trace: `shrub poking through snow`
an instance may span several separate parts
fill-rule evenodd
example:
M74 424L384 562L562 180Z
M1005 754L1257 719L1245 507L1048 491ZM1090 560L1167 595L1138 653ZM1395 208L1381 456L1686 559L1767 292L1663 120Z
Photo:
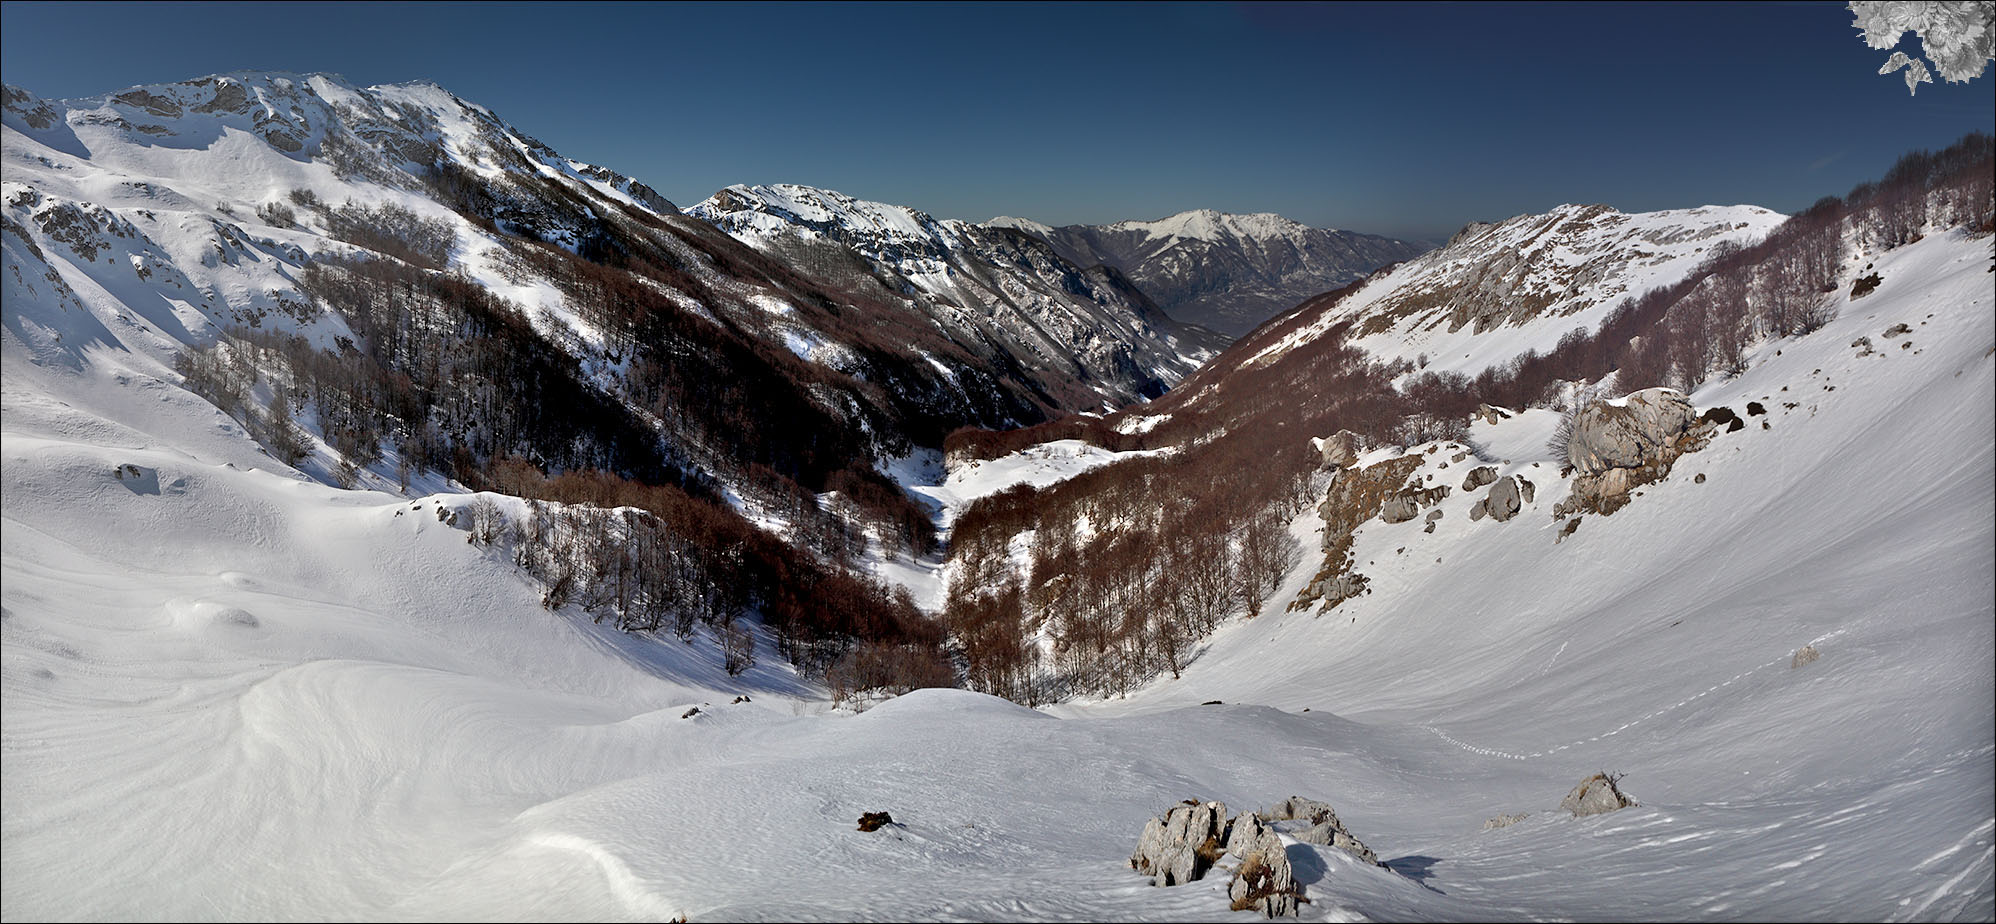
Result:
M1570 792L1561 803L1561 808L1570 812L1576 817L1605 813L1639 805L1619 790L1618 783L1624 774L1598 772L1585 779Z
M863 832L872 832L884 826L894 824L891 814L884 811L863 813L858 820L857 830Z

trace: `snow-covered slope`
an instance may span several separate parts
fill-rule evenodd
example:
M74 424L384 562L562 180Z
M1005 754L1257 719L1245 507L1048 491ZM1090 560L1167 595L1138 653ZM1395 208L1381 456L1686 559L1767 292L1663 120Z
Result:
M969 327L1003 345L1029 367L1055 369L1091 382L1115 405L1137 397L1152 397L1180 380L1220 346L1214 337L1174 322L1113 270L1072 265L1038 239L954 220L941 220L907 207L862 200L834 191L789 184L730 186L686 211L806 271L836 275L841 268L824 252L825 244L846 247L865 261L866 268L895 294L912 300L944 325Z
M1056 228L1021 218L995 217L985 226L1015 228L1045 240L1079 266L1102 264L1121 269L1173 317L1236 337L1314 295L1343 286L1388 263L1408 259L1428 249L1425 245L1348 231L1312 228L1274 213L1235 214L1197 209L1154 221L1125 221L1099 226L1075 225Z
M1544 214L1519 216L1500 223L1470 225L1439 250L1419 256L1370 281L1330 309L1262 349L1254 359L1262 360L1311 341L1335 324L1351 322L1357 345L1385 359L1428 360L1427 369L1474 374L1532 349L1548 353L1563 335L1577 327L1593 329L1619 302L1680 280L1723 243L1746 245L1764 238L1785 216L1752 206L1707 207L1629 214L1601 205L1565 205Z
M0 422L0 747L5 758L2 913L14 917L1210 920L1227 916L1223 880L1153 889L1126 862L1144 820L1187 797L1256 808L1295 793L1329 800L1387 868L1300 843L1286 848L1310 897L1306 920L1598 918L1977 920L1996 902L1996 757L1991 573L1996 567L1996 380L1987 241L1945 236L1879 258L1884 284L1823 331L1761 351L1747 375L1694 396L1701 406L1764 400L1772 414L1719 439L1625 509L1553 545L1554 478L1518 520L1469 522L1453 496L1439 531L1372 524L1360 541L1378 590L1323 617L1277 611L1221 631L1184 675L1119 701L1037 713L971 693L924 690L857 715L819 714L810 689L775 667L729 682L706 650L635 644L567 614L547 614L512 569L437 520L438 499L333 491L274 469L226 419L161 382L144 355L104 341L81 370L37 363L10 327ZM1553 808L1569 787L1594 770L1621 771L1640 807L1582 820ZM1545 429L1530 416L1473 434L1518 470ZM1847 345L1900 322L1914 333L1867 357ZM869 834L852 830L859 813L886 810L897 825ZM1481 831L1487 817L1532 812L1504 830ZM1807 642L1821 660L1788 667Z

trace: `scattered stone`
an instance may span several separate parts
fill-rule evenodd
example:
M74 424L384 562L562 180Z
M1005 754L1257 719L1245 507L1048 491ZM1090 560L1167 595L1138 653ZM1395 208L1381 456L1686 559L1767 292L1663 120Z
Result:
M1501 814L1486 821L1483 826L1483 830L1488 831L1508 827L1529 817L1529 813L1516 813L1514 814Z
M1701 421L1724 427L1724 432L1734 432L1744 428L1744 421L1728 407L1721 405L1709 409L1700 416Z
M1862 336L1850 343L1851 347L1859 349L1858 356L1865 356L1874 354L1873 344L1871 340L1868 336Z
M886 825L894 824L891 814L885 811L864 813L859 817L857 830L864 832L872 832Z
M1582 518L1578 516L1576 516L1569 520L1556 536L1555 540L1555 544L1559 544L1565 538L1576 532Z
M1882 277L1875 272L1868 275L1854 280L1850 293L1852 299L1862 298L1878 288L1882 283Z
M1901 335L1910 334L1913 329L1905 323L1901 322L1884 331L1883 336L1888 339L1894 338Z
M1481 520L1487 514L1487 498L1479 498L1472 506L1469 512L1469 519L1473 522Z
M1497 477L1497 468L1485 465L1472 469L1466 477L1462 485L1462 490L1471 491L1495 481Z
M1595 773L1582 781L1563 800L1560 807L1578 817L1604 813L1639 805L1619 790L1618 784L1621 774Z
M1697 473L1693 480L1695 484L1703 484L1706 480L1706 475L1703 473Z
M1519 475L1518 479L1521 496L1524 503L1528 504L1533 503L1535 492L1535 484Z
M1386 499L1381 509L1380 518L1383 522L1391 524L1413 519L1418 513L1418 506L1411 495L1397 494Z
M731 702L731 704L742 704L752 702L749 696L745 694L736 696Z
M1428 513L1425 518L1426 521L1432 523L1441 520L1445 513L1440 509L1435 509Z
M1203 702L1201 705L1207 706L1220 705L1224 704L1222 700L1214 700Z
M1796 651L1791 662L1791 669L1799 668L1816 661L1820 657L1820 653L1811 643Z
M1484 404L1480 404L1472 416L1483 420L1489 424L1497 424L1500 420L1510 418L1514 414L1505 409Z
M681 719L689 719L701 713L701 709L697 706L691 708L681 715Z
M1750 401L1747 405L1747 412L1749 416L1758 416L1765 415L1767 412L1763 404L1757 401Z

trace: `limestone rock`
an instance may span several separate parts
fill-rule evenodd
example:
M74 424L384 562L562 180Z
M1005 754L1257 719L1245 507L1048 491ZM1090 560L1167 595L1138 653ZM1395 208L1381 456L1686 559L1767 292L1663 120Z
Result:
M1517 479L1513 476L1507 476L1496 481L1485 498L1485 512L1496 522L1505 522L1515 516L1521 509L1520 491Z
M1226 839L1227 807L1221 802L1187 802L1173 807L1163 819L1153 818L1148 822L1130 859L1131 867L1153 877L1154 885L1173 886L1199 880L1222 854L1222 845Z
M1386 499L1381 509L1380 518L1383 522L1391 524L1413 519L1418 513L1418 505L1410 495L1397 494Z
M1370 864L1383 866L1376 854L1354 836L1344 827L1331 806L1320 801L1293 796L1268 810L1268 817L1275 820L1295 820L1305 822L1309 825L1293 835L1298 842L1336 847Z
M1472 469L1466 477L1462 485L1462 490L1471 491L1497 480L1497 468L1485 465Z
M1568 444L1568 462L1581 474L1598 474L1613 468L1628 468L1640 466L1658 457L1673 438L1687 429L1698 418L1694 408L1682 394L1672 389L1652 388L1632 393L1619 405L1599 401L1589 404L1576 416L1572 435Z
M1577 817L1604 813L1638 805L1618 789L1619 775L1612 776L1605 773L1596 773L1585 779L1570 792L1561 803L1561 808L1570 812Z
M1311 441L1321 454L1324 467L1334 469L1343 468L1356 460L1359 454L1360 437L1351 431L1342 429L1328 438L1315 438Z
M1245 813L1234 821L1228 842L1228 854L1239 857L1240 861L1229 887L1230 908L1237 911L1248 910L1257 911L1270 918L1297 915L1300 908L1301 887L1296 883L1286 850L1279 836L1254 813Z

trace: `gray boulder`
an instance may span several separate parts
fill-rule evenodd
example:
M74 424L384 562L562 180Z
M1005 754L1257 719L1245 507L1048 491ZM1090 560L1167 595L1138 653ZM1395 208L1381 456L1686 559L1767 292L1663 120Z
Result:
M1621 776L1597 773L1585 779L1570 792L1561 803L1561 808L1568 811L1576 817L1605 813L1639 804L1620 791L1617 784Z
M1462 490L1470 491L1495 481L1497 477L1497 469L1493 466L1478 466L1471 470L1466 477L1462 485Z
M1336 847L1370 864L1383 866L1376 854L1349 832L1343 825L1330 805L1319 801L1293 796L1268 810L1269 818L1280 821L1299 820L1309 825L1291 835L1300 843Z
M1357 459L1360 451L1360 437L1351 431L1341 429L1328 438L1313 439L1313 443L1320 452L1324 467L1334 469L1343 468Z
M1614 468L1633 468L1654 460L1665 453L1663 449L1697 420L1696 411L1682 394L1672 389L1652 388L1632 393L1619 405L1598 401L1591 403L1576 416L1568 447L1568 462L1582 475L1598 474Z
M1295 880L1292 868L1280 836L1255 813L1245 813L1234 821L1228 840L1227 853L1240 859L1228 891L1231 909L1236 911L1251 910L1270 918L1298 915L1302 890Z
M1418 514L1419 506L1413 497L1403 494L1397 494L1387 498L1381 507L1380 519L1388 524L1404 522L1412 519Z
M1130 860L1131 867L1153 877L1153 885L1174 886L1201 879L1223 853L1222 845L1226 840L1227 807L1221 802L1187 802L1173 807L1163 818L1151 818L1140 836L1138 845Z
M1520 490L1517 479L1512 475L1495 481L1484 501L1486 513L1494 520L1500 522L1508 521L1521 510Z

